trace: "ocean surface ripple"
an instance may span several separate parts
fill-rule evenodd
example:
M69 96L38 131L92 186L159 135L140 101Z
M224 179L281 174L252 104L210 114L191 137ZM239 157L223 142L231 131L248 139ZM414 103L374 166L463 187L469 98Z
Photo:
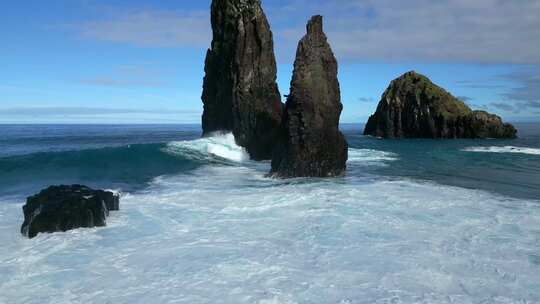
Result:
M80 181L96 184L94 174L99 175L99 169L119 171L103 178L122 192L121 211L110 215L106 228L82 229L56 234L41 234L30 241L17 233L21 223L24 197L5 191L0 199L0 303L540 303L540 201L522 195L518 188L510 195L487 190L489 186L460 186L439 181L443 172L451 179L451 169L441 164L427 164L441 159L459 163L470 157L476 162L483 161L477 154L465 151L471 142L451 143L454 152L435 153L441 149L423 141L391 143L349 134L351 144L347 175L343 178L278 180L266 177L270 163L250 161L242 148L236 146L230 134L200 139L170 138L164 143L146 143L89 150L33 153L0 157L0 168L41 160L42 169L65 164L62 173L67 174L76 161L86 170L97 167ZM506 174L534 174L534 155L498 155L499 172L509 169L505 159L512 157L516 166ZM414 149L421 151L421 162L410 155ZM144 178L125 177L128 172L143 174ZM0 174L0 178L15 184L14 179ZM418 175L408 174L412 167L419 171ZM28 174L32 166L19 168ZM26 192L35 189L22 187Z

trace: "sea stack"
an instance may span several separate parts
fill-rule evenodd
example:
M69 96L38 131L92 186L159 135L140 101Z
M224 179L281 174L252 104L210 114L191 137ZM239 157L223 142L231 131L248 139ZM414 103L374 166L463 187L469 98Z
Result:
M384 93L375 113L369 119L364 131L364 135L369 135L385 138L441 138L445 139L462 138L516 138L517 130L510 124L504 123L500 117L483 111L473 111L463 102L432 82L426 77L413 71L411 71L394 80Z
M252 159L259 160L270 159L281 121L283 107L276 81L277 68L275 59L272 33L266 17L262 9L260 0L213 0L211 7L211 18L213 37L211 48L207 51L202 99L204 106L204 111L202 119L203 136L207 136L217 131L233 132L237 144L246 148Z
M323 31L323 16L314 16L307 24L307 34L300 40L297 50L290 92L286 103L282 125L277 144L272 160L271 176L283 178L304 177L325 177L342 175L345 171L348 154L348 145L343 135L339 130L339 121L341 112L343 108L340 95L340 88L337 76L338 69L337 62L325 35Z

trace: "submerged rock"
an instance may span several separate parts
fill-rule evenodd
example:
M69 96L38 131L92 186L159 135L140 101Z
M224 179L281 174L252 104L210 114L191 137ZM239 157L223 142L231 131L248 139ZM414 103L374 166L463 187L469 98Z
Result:
M85 186L79 185L73 185L71 186L52 186L42 191L38 194L28 198L26 203L23 207L24 217L24 222L21 228L21 233L30 238L34 237L41 232L49 232L66 231L83 227L88 228L106 226L105 218L109 215L109 211L119 210L119 196L111 192L99 190L94 190Z
M295 177L323 177L340 175L345 171L348 154L348 145L343 135L339 130L339 119L343 107L341 102L339 82L337 76L338 69L337 62L325 35L323 31L323 21L322 16L313 16L307 26L307 33L298 44L290 93L288 97L278 143L272 159L271 175L284 178Z
M426 77L413 71L411 71L394 80L384 93L376 111L369 119L364 131L364 135L369 135L386 138L515 138L517 131L512 125L503 123L500 117L481 111L473 111L464 103L433 83Z
M281 121L282 111L282 104L276 81L276 66L272 33L259 0L212 0L211 17L213 33L212 44L206 55L205 70L202 99L205 108L202 119L203 135L207 135L217 131L232 131L238 144L246 148L251 157L257 160L270 159Z

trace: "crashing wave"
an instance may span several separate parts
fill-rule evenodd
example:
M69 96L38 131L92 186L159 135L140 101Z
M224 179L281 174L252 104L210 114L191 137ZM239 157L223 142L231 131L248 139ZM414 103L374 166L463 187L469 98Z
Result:
M186 303L302 303L351 303L350 299L363 299L367 303L418 303L418 299L427 298L426 303L481 303L497 297L498 303L534 303L540 296L540 291L526 283L540 281L537 235L540 219L538 202L504 197L486 192L411 180L376 180L368 183L360 176L347 182L337 179L299 183L283 183L272 180L258 180L258 171L242 166L204 166L189 174L161 177L143 191L130 193L123 198L123 212L110 216L107 227L100 229L83 229L61 234L42 234L30 243L14 233L20 224L20 204L0 200L0 289L0 303L17 303L22 297L57 303L85 302L98 303L114 299L120 303L143 302L175 302L180 294ZM388 290L397 290L399 297L389 294ZM82 292L74 293L64 292L70 288ZM333 286L330 293L324 287Z
M370 165L375 164L383 164L390 161L395 161L399 159L397 154L378 150L368 149L361 149L349 148L349 154L348 163L362 163Z
M477 146L479 147L470 147L463 149L463 151L467 152L471 152L494 153L514 153L523 154L536 155L540 155L540 149L534 148L519 147L511 146L497 146L483 147Z
M189 159L202 161L215 160L222 160L236 162L244 162L250 159L246 150L236 144L234 137L232 133L217 133L210 137L201 138L196 140L172 142L168 144L164 151L172 155L178 155ZM369 164L383 164L390 161L398 160L398 155L394 153L370 149L361 149L350 148L348 162Z
M181 141L168 143L164 151L172 155L179 155L194 160L210 160L214 159L236 162L243 162L249 160L249 156L245 149L236 144L234 136L232 133L215 133L212 136L188 141Z

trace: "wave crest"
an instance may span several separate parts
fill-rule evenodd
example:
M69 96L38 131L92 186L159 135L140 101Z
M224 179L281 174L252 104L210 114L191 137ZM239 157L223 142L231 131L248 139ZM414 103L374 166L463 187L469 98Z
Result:
M172 155L179 155L189 159L202 161L215 160L222 160L236 162L243 162L249 160L249 156L245 149L237 145L233 133L214 133L209 137L201 138L196 140L172 142L168 143L164 151Z
M496 146L484 147L479 146L475 147L469 147L462 150L462 151L469 152L493 153L514 153L523 154L536 155L540 155L540 149L536 148L531 148L511 146Z
M361 149L349 148L349 153L348 162L359 163L363 163L369 165L375 164L379 164L384 165L385 162L394 161L398 160L399 158L397 154L391 152L387 152L378 150L368 149Z

